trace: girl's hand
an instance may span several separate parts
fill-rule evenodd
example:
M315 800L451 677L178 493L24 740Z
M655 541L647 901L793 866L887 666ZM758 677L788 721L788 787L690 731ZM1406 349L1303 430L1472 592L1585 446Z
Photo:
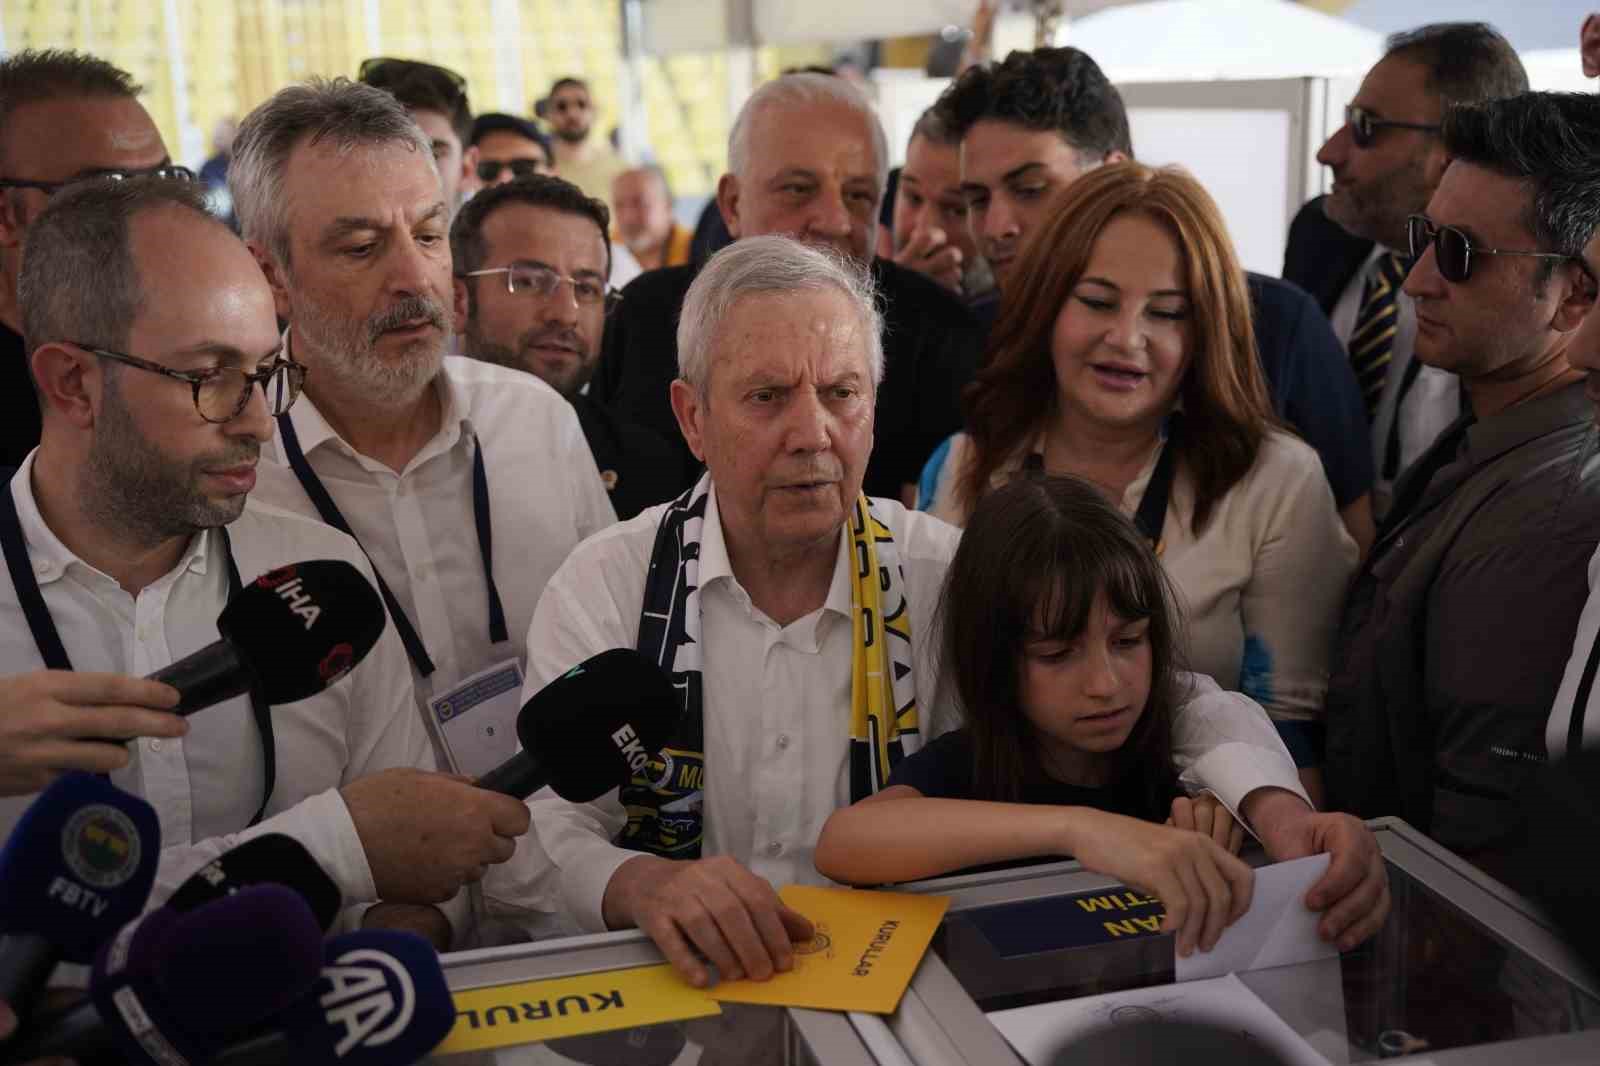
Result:
M1177 955L1187 957L1197 948L1210 951L1225 929L1248 910L1253 887L1253 871L1210 838L1195 831L1164 826L1092 809L1074 808L1065 849L1088 869L1116 877L1145 894L1159 898L1167 910L1161 931L1177 933Z
M1230 854L1238 855L1245 839L1243 827L1212 793L1202 793L1193 797L1179 797L1174 799L1167 825L1200 833L1210 838Z

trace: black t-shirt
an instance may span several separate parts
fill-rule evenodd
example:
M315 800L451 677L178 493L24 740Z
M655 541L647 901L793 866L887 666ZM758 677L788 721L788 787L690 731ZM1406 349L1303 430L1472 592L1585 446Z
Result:
M22 337L0 322L0 469L18 467L30 451L39 444L42 428L40 407L28 366Z

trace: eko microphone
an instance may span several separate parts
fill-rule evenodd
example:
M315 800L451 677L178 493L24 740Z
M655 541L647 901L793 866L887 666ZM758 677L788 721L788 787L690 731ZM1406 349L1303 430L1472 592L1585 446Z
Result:
M478 780L478 787L523 799L548 784L561 797L573 802L588 802L625 783L668 741L682 711L670 679L658 665L632 649L620 648L599 653L555 679L529 699L519 713L517 727L522 750Z
M259 682L267 704L289 704L315 695L342 677L372 649L387 622L383 605L373 585L346 561L314 559L281 567L262 575L231 598L216 622L223 638L148 676L177 688L181 699L174 712L186 715L240 695Z
M404 1066L422 1059L448 1035L457 1014L437 956L428 942L413 934L390 931L360 931L327 940L322 973L311 992L270 1023L270 1031L232 1046L213 1059L213 1066L275 1066L291 1062L298 1066Z
M328 930L338 916L343 896L335 883L300 842L282 834L266 834L237 845L190 876L168 899L165 906L181 913L194 910L203 905L232 895L251 885L267 883L281 885L292 889L304 899L322 928Z
M256 885L182 915L164 906L127 925L101 951L92 973L89 1000L53 1018L38 1019L6 1050L7 1062L23 1063L43 1057L70 1057L82 1066L201 1063L303 997L319 977L322 963L322 931L304 901L290 889L277 885Z
M76 772L63 775L42 792L21 817L0 854L0 999L8 1002L20 1017L27 1017L33 1000L58 962L89 963L102 944L143 909L153 884L160 854L159 823L152 806L94 774Z

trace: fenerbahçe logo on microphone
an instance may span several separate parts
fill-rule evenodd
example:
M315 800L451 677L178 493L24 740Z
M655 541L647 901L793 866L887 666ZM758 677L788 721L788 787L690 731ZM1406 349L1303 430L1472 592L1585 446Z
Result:
M141 855L141 841L136 826L124 812L110 805L93 804L79 810L67 821L62 834L62 855L73 874L84 883L99 889L113 888L127 882L139 867Z
M320 981L329 988L319 996L326 1024L339 1033L334 1054L341 1059L358 1045L369 1048L385 1046L403 1033L411 1023L416 1005L415 989L410 974L394 957L376 949L360 948L341 954L334 963L323 967Z
M305 629L309 632L322 612L305 589L294 565L288 565L268 572L257 579L256 584L273 592L286 604L291 612L302 619Z

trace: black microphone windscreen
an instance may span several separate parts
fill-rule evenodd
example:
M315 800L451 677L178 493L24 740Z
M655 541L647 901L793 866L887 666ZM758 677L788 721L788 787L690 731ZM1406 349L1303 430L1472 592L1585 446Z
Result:
M301 843L287 835L274 833L259 836L238 845L198 870L170 896L165 906L179 912L187 912L218 899L227 897L250 885L267 883L283 885L297 892L305 901L324 930L329 929L338 916L342 897L337 885Z
M597 654L551 682L527 701L518 716L518 735L523 747L547 773L549 786L559 795L572 802L588 802L629 781L634 774L643 771L670 738L681 715L681 703L667 674L655 663L633 649L617 648Z
M218 619L218 629L253 670L269 704L291 703L315 695L344 675L374 647L386 624L386 612L374 586L354 566L339 560L309 560L270 570L232 597Z

